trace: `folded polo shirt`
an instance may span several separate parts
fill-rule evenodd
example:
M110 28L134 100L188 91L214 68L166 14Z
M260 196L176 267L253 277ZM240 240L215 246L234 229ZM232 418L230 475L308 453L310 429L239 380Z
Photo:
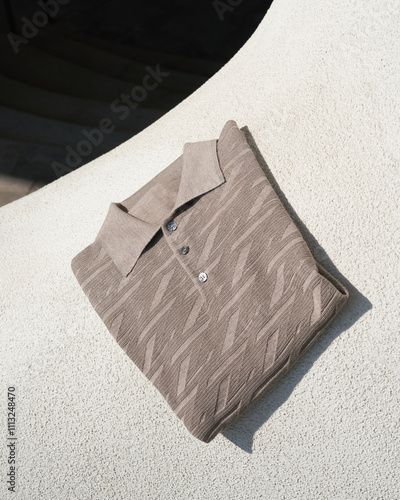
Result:
M71 268L94 309L118 344L156 388L192 435L206 444L282 377L317 340L348 299L348 290L317 261L264 173L244 135L234 120L228 120L217 139L184 143L182 155L123 202L111 202L106 217L94 241L72 259Z

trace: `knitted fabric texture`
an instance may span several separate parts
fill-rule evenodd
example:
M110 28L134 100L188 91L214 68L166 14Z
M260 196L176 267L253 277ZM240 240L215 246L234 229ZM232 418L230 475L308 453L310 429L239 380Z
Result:
M273 386L317 340L348 299L348 290L317 261L265 175L244 135L234 120L228 120L217 139L184 144L182 155L145 185L124 201L110 204L108 213L96 239L71 260L72 270L94 309L118 344L158 390L189 432L207 444L252 403Z

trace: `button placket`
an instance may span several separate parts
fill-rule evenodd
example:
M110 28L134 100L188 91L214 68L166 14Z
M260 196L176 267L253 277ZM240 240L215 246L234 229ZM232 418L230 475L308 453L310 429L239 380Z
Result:
M179 228L179 222L173 219L172 219L165 223L166 230L167 229L169 234L170 234L175 233L174 238L170 241L171 246L173 247L175 251L178 251L180 255L184 256L188 254L190 249L189 245L185 244L181 246L181 243L177 240L178 234L174 232ZM208 277L207 273L201 272L196 276L193 272L194 270L189 266L187 261L183 260L181 263L186 269L188 271L192 274L192 278L198 282L196 283L203 283L207 281Z

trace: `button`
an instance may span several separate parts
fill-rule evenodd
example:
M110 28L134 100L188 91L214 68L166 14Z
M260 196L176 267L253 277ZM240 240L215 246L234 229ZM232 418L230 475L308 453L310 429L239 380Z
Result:
M204 272L203 272L199 274L198 278L200 282L204 282L206 281L208 277L206 273Z
M189 252L189 246L183 246L180 250L180 254L185 255Z
M174 221L170 221L167 226L167 228L169 231L173 231L177 229L177 223Z

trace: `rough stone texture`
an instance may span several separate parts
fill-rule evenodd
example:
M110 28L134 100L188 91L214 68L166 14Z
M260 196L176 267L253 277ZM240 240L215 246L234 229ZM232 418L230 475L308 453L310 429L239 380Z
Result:
M394 2L333 1L323 5L315 0L275 0L259 28L234 58L196 92L137 136L87 165L0 209L0 250L3 416L6 410L6 386L13 384L17 387L17 499L265 499L393 500L400 497L399 450L400 446L399 415L399 223L398 193L400 156L398 119L400 60L399 5ZM179 156L184 142L214 138L227 119L235 119L257 143L260 162L318 258L350 289L352 299L322 339L272 391L208 445L190 436L153 386L119 348L89 304L71 272L70 259L95 238L111 201L123 200ZM3 474L0 497L7 498Z

